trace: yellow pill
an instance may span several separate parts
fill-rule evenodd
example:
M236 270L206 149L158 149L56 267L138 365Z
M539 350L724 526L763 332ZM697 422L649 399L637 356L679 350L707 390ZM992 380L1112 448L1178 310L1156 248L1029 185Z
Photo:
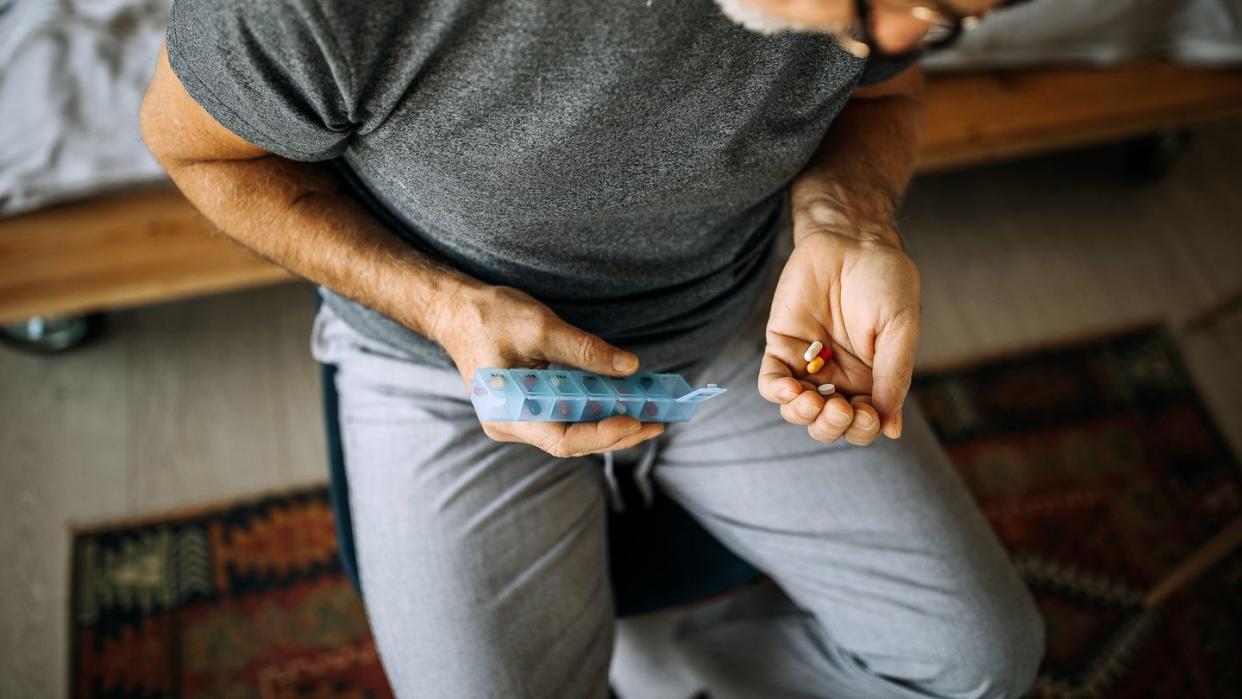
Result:
M822 357L817 356L808 363L806 370L808 374L814 374L823 368L825 362Z

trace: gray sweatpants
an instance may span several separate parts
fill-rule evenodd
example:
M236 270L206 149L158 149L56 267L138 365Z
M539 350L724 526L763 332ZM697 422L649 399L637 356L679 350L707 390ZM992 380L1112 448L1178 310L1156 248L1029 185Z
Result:
M703 404L692 422L672 426L658 439L654 483L699 519L717 538L768 574L776 585L709 605L676 629L676 653L714 697L1014 697L1029 688L1043 652L1043 628L1029 595L914 404L906 405L904 437L864 447L814 442L802 427L789 424L755 389L768 303L763 299L742 331L695 378L729 387L728 394ZM494 442L483 434L457 372L424 367L360 335L325 308L316 319L312 349L320 361L337 364L342 426L362 589L382 662L397 696L443 698L508 697L606 697L615 630L606 562L605 518L608 500L599 457L558 459L527 445Z

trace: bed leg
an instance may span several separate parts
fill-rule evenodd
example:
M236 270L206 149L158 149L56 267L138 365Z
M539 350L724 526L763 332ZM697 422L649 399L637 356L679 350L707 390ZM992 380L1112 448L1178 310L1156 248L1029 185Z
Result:
M1191 140L1191 133L1187 130L1174 130L1138 137L1125 143L1125 171L1128 179L1137 184L1148 184L1157 181L1170 171L1186 150Z
M21 321L0 325L0 342L19 350L38 354L53 354L79 347L98 337L103 331L106 317L101 313L86 315L54 316L34 316Z

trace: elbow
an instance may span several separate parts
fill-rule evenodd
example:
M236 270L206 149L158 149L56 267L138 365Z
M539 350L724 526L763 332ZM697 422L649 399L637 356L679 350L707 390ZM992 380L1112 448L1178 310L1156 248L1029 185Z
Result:
M155 158L165 169L169 169L171 159L167 139L163 137L165 130L162 126L167 121L158 100L153 94L154 90L151 86L145 94L140 107L139 116L140 135L147 148Z

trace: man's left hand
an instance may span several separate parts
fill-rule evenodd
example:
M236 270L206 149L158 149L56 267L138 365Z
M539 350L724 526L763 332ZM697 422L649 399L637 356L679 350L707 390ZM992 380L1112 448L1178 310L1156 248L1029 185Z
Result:
M788 422L807 426L810 437L828 444L842 437L854 445L870 445L881 433L896 440L902 431L901 407L910 387L920 327L920 279L915 265L897 245L884 239L897 240L895 235L862 239L824 227L813 227L801 234L777 285L766 331L766 349L759 377L759 391L766 399L781 406L781 413ZM808 376L803 353L815 339L832 349L831 359L816 373ZM817 391L818 384L833 383L838 391L826 401Z

